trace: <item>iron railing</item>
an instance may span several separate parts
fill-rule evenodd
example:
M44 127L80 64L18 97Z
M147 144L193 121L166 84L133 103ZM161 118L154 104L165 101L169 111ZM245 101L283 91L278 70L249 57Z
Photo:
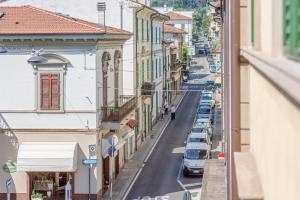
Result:
M153 96L155 93L155 83L153 82L144 82L141 89L141 94L144 96Z
M135 109L136 105L136 97L134 96L123 95L119 97L119 106L111 107L103 107L101 108L102 112L102 121L119 122L127 116L131 111Z

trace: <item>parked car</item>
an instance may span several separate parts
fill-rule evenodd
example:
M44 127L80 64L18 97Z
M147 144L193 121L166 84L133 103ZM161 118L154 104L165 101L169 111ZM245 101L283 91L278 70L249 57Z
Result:
M187 143L184 154L183 159L183 174L184 176L195 175L203 175L204 171L204 166L207 158L208 160L209 158L210 151L208 145L204 143Z
M207 133L209 136L211 140L213 136L213 131L211 121L207 118L197 118L196 116L196 119L194 123L193 128L192 127L191 132L199 133L203 132L207 132Z
M208 144L210 148L211 142L210 137L208 133L208 132L205 131L201 132L195 132L191 131L188 136L187 141L187 143L190 143L195 142Z
M200 106L198 108L197 114L198 118L210 118L211 113L212 111L212 107L210 105L206 104L200 104Z
M183 82L187 82L188 80L188 76L187 75L183 75L182 80Z
M211 64L213 65L210 65L210 72L212 73L216 73L217 71L217 66L215 64Z
M200 104L210 103L212 106L213 107L215 106L215 102L213 93L211 90L210 92L206 92L202 93L200 100Z

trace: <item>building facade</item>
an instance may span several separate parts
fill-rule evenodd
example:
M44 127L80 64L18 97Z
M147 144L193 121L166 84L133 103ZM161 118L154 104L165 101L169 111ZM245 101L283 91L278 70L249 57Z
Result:
M2 93L0 101L1 147L3 153L0 158L0 162L4 170L0 172L1 180L12 178L12 199L28 200L33 191L49 195L53 199L64 199L65 185L69 182L72 188L73 199L87 199L90 191L92 200L101 197L103 190L102 137L101 122L106 116L99 112L105 105L116 104L116 97L123 94L116 94L114 90L107 91L104 86L109 83L116 87L121 87L120 79L121 75L115 72L123 70L121 62L124 42L131 37L131 33L111 27L105 29L97 24L29 6L22 6L18 7L0 7L1 11L5 13L1 18L0 41L7 51L2 51L0 56L3 66L1 74L1 89ZM90 158L96 159L97 163L91 169L90 180L88 174L88 166L81 161ZM3 199L7 189L1 184L0 195ZM108 53L114 56L107 60ZM112 62L108 65L108 60Z
M300 198L299 188L300 164L297 153L300 142L299 125L300 117L299 104L300 100L299 95L300 81L299 60L299 28L299 10L300 6L299 1L288 0L270 1L246 0L248 1L231 1L226 4L226 9L231 11L226 13L225 30L225 74L229 74L230 79L225 79L225 100L228 106L225 110L225 129L227 136L227 147L228 157L227 161L228 171L228 177L229 199L258 199L273 200L286 199L295 200Z

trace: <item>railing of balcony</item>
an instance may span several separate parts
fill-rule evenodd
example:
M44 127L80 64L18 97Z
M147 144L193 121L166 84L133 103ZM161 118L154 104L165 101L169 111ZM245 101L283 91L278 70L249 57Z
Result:
M141 94L144 96L153 96L155 92L155 83L151 82L144 82L141 89L142 89Z
M115 107L103 107L101 108L102 112L102 121L108 121L119 122L129 114L136 106L136 100L135 96L122 95L119 99L119 106Z

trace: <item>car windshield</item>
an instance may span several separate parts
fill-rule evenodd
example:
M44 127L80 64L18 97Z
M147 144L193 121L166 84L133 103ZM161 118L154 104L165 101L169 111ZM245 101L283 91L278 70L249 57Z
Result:
M201 100L211 100L212 98L212 96L210 95L203 95L201 98Z
M206 128L210 127L210 123L208 122L197 122L197 126L201 128L202 130L202 128Z
M198 111L199 114L209 114L210 112L210 107L205 106L201 106Z
M189 138L188 142L190 143L193 142L208 143L207 142L206 138Z
M192 128L192 132L197 133L201 133L202 129L203 128Z
M206 159L206 154L207 154L206 150L193 149L190 149L186 150L186 156L185 154L186 159L197 160L202 159Z

